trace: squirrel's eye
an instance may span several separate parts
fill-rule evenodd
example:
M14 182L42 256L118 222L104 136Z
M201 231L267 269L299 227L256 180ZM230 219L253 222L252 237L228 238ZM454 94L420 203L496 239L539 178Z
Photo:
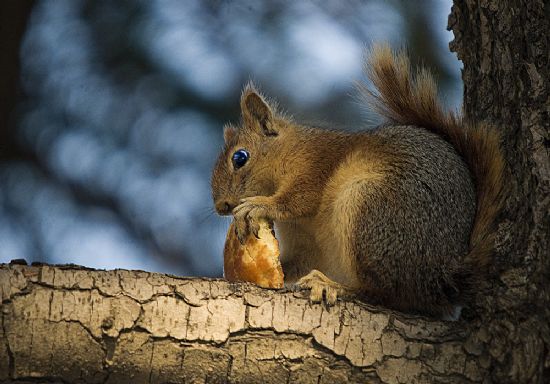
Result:
M235 151L232 156L232 162L235 169L238 169L245 165L249 158L249 152L243 149L238 149L240 150Z

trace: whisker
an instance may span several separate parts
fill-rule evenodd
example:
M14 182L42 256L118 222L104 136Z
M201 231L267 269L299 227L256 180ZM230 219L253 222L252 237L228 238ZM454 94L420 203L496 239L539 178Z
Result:
M217 214L212 206L205 206L203 207L199 207L198 212L199 210L198 219L198 224L201 225L208 221L208 220L217 216Z

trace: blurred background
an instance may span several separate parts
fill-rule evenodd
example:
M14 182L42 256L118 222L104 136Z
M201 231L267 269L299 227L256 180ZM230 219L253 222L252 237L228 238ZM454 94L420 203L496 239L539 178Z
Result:
M0 6L0 98L0 262L23 258L29 262L74 263L96 268L128 268L187 275L222 276L222 249L228 223L213 212L209 184L210 172L222 143L222 123L239 120L239 96L242 85L252 78L266 94L279 100L282 106L299 121L340 127L346 129L363 129L377 122L357 100L354 82L363 79L360 66L365 48L373 42L387 41L394 47L407 46L414 62L422 62L436 72L442 95L450 107L458 108L461 101L460 63L447 47L453 35L445 30L452 0L426 0L420 3L403 0L320 1L134 0L3 0Z

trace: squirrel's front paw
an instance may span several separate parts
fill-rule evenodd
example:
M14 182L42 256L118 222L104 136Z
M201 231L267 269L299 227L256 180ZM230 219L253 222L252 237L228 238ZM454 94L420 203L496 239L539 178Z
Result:
M296 283L297 287L311 289L310 296L310 302L319 303L324 299L327 305L333 305L336 303L337 297L347 294L349 290L344 286L330 279L320 271L314 269L305 276L299 279Z
M272 218L270 214L273 206L272 198L265 196L255 196L240 200L240 204L234 208L233 213L235 220L235 230L238 238L242 245L244 244L246 237L251 233L258 237L258 232L260 228L259 221L261 219L271 220Z

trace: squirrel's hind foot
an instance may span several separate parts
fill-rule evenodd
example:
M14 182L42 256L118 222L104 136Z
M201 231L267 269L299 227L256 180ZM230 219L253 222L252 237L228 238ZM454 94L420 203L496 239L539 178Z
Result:
M295 285L300 288L310 289L310 302L315 303L320 303L324 301L327 305L331 306L335 304L339 296L351 294L351 290L343 285L333 281L320 271L313 269L309 273L298 280Z

